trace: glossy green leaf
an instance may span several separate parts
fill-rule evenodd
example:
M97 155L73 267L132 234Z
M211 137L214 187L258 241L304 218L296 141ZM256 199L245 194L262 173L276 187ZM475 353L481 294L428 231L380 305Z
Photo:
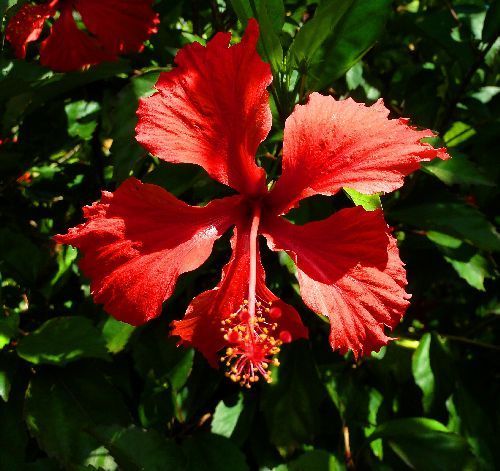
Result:
M431 471L444 469L449 470L464 470L471 466L471 454L467 442L461 437L451 432L442 424L436 420L424 418L406 418L391 421L378 426L371 436L370 440L382 438L402 460L408 466L414 469L423 469Z
M159 72L149 72L133 78L120 92L117 97L116 103L109 109L111 128L110 137L112 140L112 145L110 149L111 157L114 166L113 175L114 180L120 182L128 177L137 163L146 155L146 151L135 141L135 128L137 121L136 113L139 98L153 94L154 90L153 87L159 76Z
M146 430L131 426L126 428L115 426L110 426L106 427L97 427L92 429L91 434L99 440L109 451L118 465L120 470L129 471L145 470L158 471L168 469L185 469L186 460L179 446L172 441L167 440L154 430Z
M273 443L280 446L287 446L305 440L313 433L319 423L318 402L324 393L311 352L303 342L296 342L280 355L281 366L273 370L273 383L264 391L263 404L264 414L270 430L270 438Z
M213 416L211 426L211 432L215 434L230 438L236 427L241 414L243 410L243 396L241 392L236 398L233 397L225 401L220 401L216 407Z
M110 316L104 323L102 327L102 337L103 337L108 351L114 354L118 353L126 347L135 329L135 327L117 320Z
M231 0L231 4L241 22L245 27L250 18L257 18L260 30L259 48L262 58L270 64L274 75L282 68L283 52L280 40L279 34L283 25L285 12L282 0L254 0L251 2L244 0Z
M416 351L414 352L412 360L412 370L415 381L422 391L422 403L424 412L428 413L444 407L445 401L451 392L454 385L454 376L452 366L452 359L445 343L437 335L426 333L422 338Z
M0 229L0 258L2 262L11 272L14 276L19 277L20 281L29 284L34 284L47 261L47 254L42 247L38 246L29 238L16 227L11 227L5 226Z
M492 179L479 170L466 156L453 154L453 158L449 160L444 160L436 159L428 163L425 163L422 168L427 172L434 175L447 185L461 184L480 185L494 186Z
M10 343L10 341L18 335L19 319L19 314L12 312L7 317L6 313L0 315L0 350Z
M133 356L135 365L137 370L140 375L146 378L152 373L156 378L158 383L168 382L174 390L178 390L185 384L193 366L194 351L183 347L177 346L173 338L168 339L168 329L155 327L141 333L140 341L135 344L133 348Z
M109 359L104 340L99 331L88 318L77 316L70 317L58 317L48 320L38 329L21 339L17 349L18 355L25 360L35 364L51 364L60 366L84 358L94 358Z
M486 42L491 42L500 35L500 5L494 1L489 4L489 6L484 23L482 34L482 40Z
M372 195L367 195L360 193L353 189L347 188L343 188L345 192L355 205L361 205L364 209L368 211L372 211L376 209L380 209L382 207L380 197L378 194Z
M458 275L466 281L471 286L479 290L484 291L484 279L493 277L494 273L492 265L486 257L469 245L454 237L434 231L429 231L427 234L428 239L435 243L442 253L446 261L454 268Z
M314 64L311 69L309 87L313 89L323 89L343 75L363 57L383 32L385 24L391 11L391 0L372 0L368 2L363 0L354 0L348 9L338 22L332 32L324 42L319 52L315 57ZM338 0L332 3L339 4Z
M316 54L323 43L332 33L336 29L337 25L347 13L356 0L324 0L318 7L315 12L314 17L305 23L296 35L292 44L288 52L288 63L293 66L297 67L303 64L307 65L312 63Z
M345 466L335 455L323 450L318 449L316 450L307 451L298 458L290 462L285 466L276 468L276 471L339 471L347 469Z
M197 471L202 469L208 471L246 471L250 469L246 462L245 457L235 444L228 439L218 435L203 433L194 436L182 443L182 448L187 459L185 471Z
M78 137L84 140L90 140L97 126L98 113L100 109L99 103L95 102L87 102L83 100L70 103L65 106L65 110L68 121L68 134L72 137Z
M108 452L102 449L102 444L88 432L96 425L126 425L130 423L131 418L118 390L96 369L92 367L73 366L63 369L54 369L41 372L34 377L30 384L26 395L25 412L26 422L31 433L37 440L41 448L51 457L58 459L61 464L69 466L76 464L83 465L92 463L101 465L106 469L112 469L113 461Z
M408 223L422 229L433 230L453 236L469 242L478 247L487 250L500 250L500 237L494 227L479 210L471 206L458 202L437 202L434 204L422 204L408 207L404 209L395 210L391 213L393 217L400 221Z

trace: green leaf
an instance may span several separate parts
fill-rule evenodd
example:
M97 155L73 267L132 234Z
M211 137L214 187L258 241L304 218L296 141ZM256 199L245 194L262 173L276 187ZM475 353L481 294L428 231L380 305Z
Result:
M219 435L207 434L196 434L182 444L182 448L187 459L186 471L196 471L200 470L209 471L245 471L249 469L244 456L237 446L228 439Z
M23 419L23 391L19 388L14 387L8 402L0 401L0 441L1 445L0 458L0 469L5 470L13 470L24 469L23 464L25 460L26 448L28 441L28 436Z
M285 469L289 471L340 471L346 469L344 464L334 455L326 451L315 449L307 452L303 454L298 458L288 463Z
M5 266L7 266L14 276L19 277L21 282L31 285L36 281L42 269L47 261L47 253L45 252L15 227L3 227L0 231L0 259Z
M115 426L110 426L106 427L95 427L91 432L109 451L118 465L120 470L129 471L145 470L158 471L167 469L185 469L185 458L180 447L172 441L167 440L154 430L146 430L131 426L127 428Z
M469 242L481 249L498 251L500 248L500 237L494 227L485 217L480 211L473 207L459 202L449 201L423 204L395 210L391 212L392 217L400 221L414 225L419 228L429 230L433 230L453 236Z
M261 33L259 41L260 47L263 53L263 56L271 66L274 75L276 78L278 72L282 69L283 57L283 52L278 32L274 28L272 15L280 21L279 16L271 10L271 5L278 2L271 2L261 1L258 10L258 17L259 25L261 29ZM283 18L284 11L283 9L281 18Z
M146 155L146 151L135 141L135 127L137 123L137 119L136 112L138 105L139 98L150 95L154 92L153 86L157 81L159 74L158 72L149 72L132 78L130 81L119 93L115 104L110 111L109 117L112 128L110 137L113 141L110 151L113 164L113 180L120 182L127 178L136 164Z
M429 413L443 407L446 400L450 394L453 388L455 380L452 367L452 360L449 352L445 344L439 337L434 334L426 333L422 338L416 351L414 352L412 360L412 370L415 381L422 391L423 396L422 401L424 412Z
M423 170L435 176L447 185L464 184L494 186L495 184L493 180L484 174L463 154L452 153L453 158L448 160L435 159L422 165Z
M134 362L136 369L141 376L145 378L152 374L160 385L166 381L175 390L179 389L185 384L193 366L194 350L182 347L177 345L174 339L168 337L168 333L167 329L156 326L142 332L134 346L133 351Z
M354 0L348 9L338 22L332 32L325 41L314 60L314 64L310 71L311 80L309 84L309 89L323 89L342 76L363 57L373 45L383 31L391 10L391 0ZM339 1L332 2L338 5Z
M270 439L276 446L287 446L307 440L314 432L319 422L318 404L324 395L324 390L319 378L312 354L305 342L299 341L291 344L280 355L281 366L273 369L273 383L263 391L263 410L270 433Z
M65 106L65 110L68 122L68 134L72 137L78 137L84 140L90 140L97 126L98 113L100 109L99 103L91 101L80 100L75 102L70 103Z
M99 442L88 431L97 425L128 425L132 419L119 393L97 368L79 365L58 369L46 370L37 374L32 380L26 393L25 412L26 422L31 433L37 440L41 448L51 457L58 459L60 463L70 468L76 464L84 465L99 462L105 469L109 469L110 457Z
M486 258L478 253L474 255L467 261L456 260L450 257L445 256L446 261L450 263L459 275L462 278L471 286L481 291L485 291L484 284L484 280L491 277L490 264Z
M370 211L381 208L381 202L379 194L367 195L360 193L353 189L347 188L343 188L344 191L348 196L354 203L356 206L361 205L365 210Z
M480 469L489 470L495 469L494 464L494 453L498 453L495 441L495 433L490 415L486 411L488 406L483 405L482 398L474 398L463 385L460 385L446 403L450 419L448 426L450 430L463 436L466 438L476 458L480 464Z
M282 0L254 0L250 2L246 0L231 0L231 4L243 26L245 27L249 19L253 17L257 19L260 27L259 47L259 51L263 59L269 63L275 76L282 69L283 56L283 52L280 40L279 34L283 26L285 11Z
M471 286L479 290L484 291L484 279L493 277L493 270L489 261L475 249L471 246L454 237L434 231L430 231L426 234L428 239L435 243L443 255L446 261L451 264L460 277L464 279Z
M6 110L3 117L3 123L4 129L9 129L17 124L28 115L39 108L46 103L62 95L85 85L112 77L118 74L128 72L130 69L128 62L123 60L104 62L85 71L80 71L67 73L53 74L45 68L35 68L33 75L44 73L34 80L27 83L19 90L19 94L12 93L8 94L9 99L6 104ZM12 81L17 81L19 73L15 67L12 67L10 77ZM3 91L3 82L1 87Z
M18 335L19 323L19 314L12 312L7 317L6 313L0 315L0 350L10 343L10 341Z
M500 6L498 2L494 1L488 5L488 9L484 23L482 33L482 40L485 42L490 42L494 40L500 33Z
M17 365L15 356L14 359L11 354L0 354L0 398L5 402L9 401L10 390L11 392L12 381L16 372Z
M215 409L212 420L211 427L211 433L230 438L236 427L241 414L243 410L243 396L241 391L236 398L236 402L233 397L229 400L219 402Z
M324 0L317 8L313 18L308 21L304 24L296 35L288 52L288 63L296 68L302 64L309 64L313 62L315 55L323 43L332 33L345 14L347 13L356 0Z
M102 327L102 336L105 342L108 351L114 354L121 352L127 345L129 340L135 329L135 327L129 324L119 321L112 317L108 317Z
M443 138L447 147L452 147L458 146L463 143L476 134L476 130L470 125L466 123L458 121L454 123L448 131L444 134Z
M110 360L103 340L99 331L88 318L77 316L71 317L59 317L48 320L38 329L20 340L17 350L18 355L25 360L35 364L51 364L60 366L84 358L98 358Z
M455 470L466 470L471 461L471 455L467 442L461 437L451 432L442 424L436 420L424 418L405 418L391 421L378 426L371 436L370 440L382 438L403 461L412 469L424 469L428 471Z

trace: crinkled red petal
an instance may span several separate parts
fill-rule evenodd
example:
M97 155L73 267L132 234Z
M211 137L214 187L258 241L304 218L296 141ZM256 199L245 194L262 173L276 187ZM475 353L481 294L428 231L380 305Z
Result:
M161 74L156 86L159 93L141 100L138 111L137 140L152 154L167 161L190 163L200 165L215 179L245 194L259 194L265 191L265 175L263 169L256 165L255 157L258 146L266 137L271 127L272 119L266 87L272 82L272 76L269 65L261 60L256 51L259 29L255 20L250 20L242 42L228 48L230 33L219 33L204 47L196 42L181 49L175 59L177 66L173 71Z
M85 223L69 230L67 234L54 236L57 242L72 245L84 253L80 265L83 272L91 281L91 289L95 302L104 304L104 309L118 319L133 325L139 325L159 315L164 301L172 294L178 277L183 273L196 269L209 257L214 243L237 219L240 209L240 200L238 196L215 200L204 207L189 206L158 186L150 184L144 184L134 178L129 178L114 193L104 192L100 201L84 209Z
M408 125L408 119L388 119L389 111L380 100L368 107L351 99L338 101L331 97L313 93L306 105L298 105L285 123L282 174L270 195L270 204L278 213L284 213L301 199L316 194L333 195L343 187L349 187L366 194L393 191L403 185L405 176L419 168L420 163L438 157L444 159L449 158L444 149L436 149L421 140L435 135L429 130L419 131Z
M54 7L52 6L52 2L37 5L25 4L19 10L11 19L6 28L6 38L13 46L16 57L20 58L24 58L26 54L26 48L28 43L36 40L40 37L45 21L55 13Z
M140 51L144 42L149 36L157 31L158 16L152 8L152 0L75 0L74 5L79 12L86 27L98 40L103 47L110 52L116 54Z
M179 321L174 321L172 335L180 336L182 344L191 345L200 350L212 366L217 367L219 359L217 353L227 345L227 341L223 337L221 330L221 321L225 319L238 310L243 301L248 295L249 269L249 240L250 228L248 224L244 223L236 227L232 242L233 251L230 260L223 270L222 278L216 288L202 293L195 298L188 308L184 318ZM259 257L257 265L257 278L256 293L258 298L277 307L281 310L281 316L276 321L278 325L277 333L288 332L290 336L287 341L302 338L307 338L308 332L295 309L278 298L268 289L265 283L265 273Z
M52 27L50 35L42 42L40 50L40 60L41 64L56 71L63 72L75 71L87 66L106 61L116 60L116 56L104 50L97 40L78 28L72 14L71 4L66 4L61 11L61 15L56 21Z
M296 262L302 299L312 310L329 318L331 326L330 343L333 349L345 353L351 349L356 357L376 351L391 339L384 333L385 327L394 328L400 321L409 304L410 295L406 293L406 276L396 243L383 219L381 211L367 212L359 207L343 210L322 221L296 226L285 221L269 220L264 230L270 245L274 250L287 250Z

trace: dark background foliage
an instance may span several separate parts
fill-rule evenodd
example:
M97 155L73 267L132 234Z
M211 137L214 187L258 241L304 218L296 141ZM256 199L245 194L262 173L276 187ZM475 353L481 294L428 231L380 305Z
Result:
M498 272L493 256L500 243L493 224L498 221L499 90L500 5L480 0L378 0L268 1L155 1L161 20L160 32L151 38L143 53L77 73L58 74L38 66L36 47L30 47L27 61L14 60L10 46L3 41L0 62L0 299L0 470L96 469L263 470L409 469L499 469L499 299L495 284ZM273 172L286 115L313 90L370 103L382 96L394 116L409 116L413 123L440 131L435 145L447 145L454 159L429 163L409 178L402 190L381 198L387 219L394 228L407 266L412 305L396 333L397 340L371 357L355 362L352 356L332 353L327 342L328 325L301 303L291 261L269 253L265 259L269 285L288 302L298 307L311 333L311 339L285 347L274 383L242 392L192 350L179 348L167 337L169 321L182 316L192 296L214 286L229 255L227 238L219 241L208 264L183 277L160 318L137 329L109 318L90 298L88 281L79 273L75 249L55 246L50 237L81 221L81 207L97 199L101 189L112 190L130 174L162 186L189 203L203 203L225 191L196 167L168 165L147 155L133 140L137 99L150 92L159 72L170 69L175 51L187 42L208 40L218 30L232 29L237 40L250 16L258 17L262 31L260 55L272 64L275 81L272 89L274 121L272 134L259 151L259 161ZM297 222L318 219L348 204L377 205L377 199L346 193L332 199L311 198L292 215ZM1 0L2 28L23 1Z

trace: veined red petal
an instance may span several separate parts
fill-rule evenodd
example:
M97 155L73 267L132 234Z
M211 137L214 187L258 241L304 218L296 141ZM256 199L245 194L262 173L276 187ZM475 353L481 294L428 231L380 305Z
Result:
M86 66L96 64L105 61L115 60L116 56L104 50L96 39L78 28L76 23L73 17L71 4L64 4L61 14L52 27L50 35L42 43L40 49L40 60L41 64L59 72L66 72L78 70Z
M306 105L298 105L285 122L282 175L276 184L270 196L270 204L278 213L284 213L301 199L316 194L333 195L343 187L349 187L366 194L393 191L403 185L405 176L419 168L420 163L438 157L444 159L450 158L444 149L436 149L420 140L435 135L429 130L419 131L408 125L408 119L388 119L389 111L380 100L368 107L351 99L338 101L331 97L313 93Z
M189 306L183 319L179 321L174 321L172 334L180 337L183 344L195 346L204 355L213 367L217 367L219 358L217 353L227 345L227 341L223 337L221 330L221 322L237 311L248 295L249 271L249 242L250 226L244 223L235 228L232 244L233 251L230 260L223 270L222 278L216 288L202 293L195 298ZM302 338L307 338L308 333L295 309L278 298L268 289L265 283L265 273L259 257L257 267L257 278L256 291L257 297L280 310L280 317L276 316L273 320L278 322L278 332L287 332L291 335L287 340Z
M6 38L13 46L16 57L20 58L24 58L26 54L26 48L28 43L37 40L42 32L45 21L55 13L53 2L36 5L28 4L23 5L15 15L11 19L6 28Z
M333 350L337 349L343 354L352 349L356 358L361 355L368 355L387 343L391 339L384 332L385 327L394 328L400 321L408 305L409 295L405 292L406 276L396 243L383 219L381 211L366 212L360 207L343 210L322 221L296 226L278 218L268 221L263 230L273 250L286 249L294 259L298 268L298 278L303 300L312 310L329 318L331 326L330 343Z
M268 239L270 247L274 250L285 250L291 252L297 259L298 266L316 280L326 283L333 282L340 278L349 270L358 264L369 266L382 267L386 265L388 257L386 249L389 237L387 227L381 210L366 211L360 206L341 210L326 219L301 225L294 225L282 217L271 216L264 219L262 231Z
M138 111L137 140L152 154L167 161L199 164L215 179L245 194L259 194L265 191L265 175L263 169L256 165L255 156L258 146L266 137L271 127L272 119L266 87L272 82L272 76L269 65L261 60L256 51L259 30L256 20L250 20L242 42L229 47L230 33L219 33L204 47L198 43L191 44L180 50L175 59L177 66L173 71L161 74L156 86L158 91L155 95L141 100Z
M241 198L237 196L216 200L204 207L189 206L160 187L150 184L144 184L134 178L129 178L114 193L104 192L100 201L84 209L85 223L69 230L67 234L55 236L56 242L73 245L84 253L80 265L83 273L91 279L91 289L95 302L104 304L104 309L118 319L133 325L139 325L161 314L162 304L172 293L179 275L198 268L210 255L214 243L238 218Z
M74 6L79 12L86 27L98 40L103 47L110 52L116 54L140 51L144 42L149 36L157 31L158 16L152 8L152 0L76 0Z

